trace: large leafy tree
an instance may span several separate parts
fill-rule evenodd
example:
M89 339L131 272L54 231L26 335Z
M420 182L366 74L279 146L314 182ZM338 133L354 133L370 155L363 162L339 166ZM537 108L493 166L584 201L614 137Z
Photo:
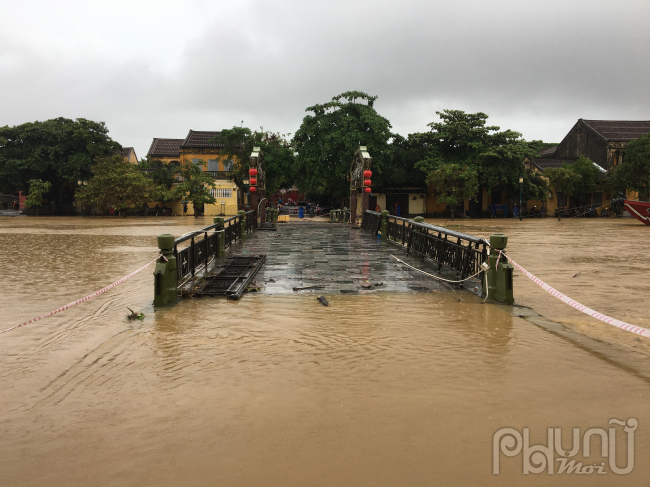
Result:
M232 177L238 186L244 188L244 181L249 179L248 171L249 167L248 161L254 147L260 147L263 153L266 171L266 186L267 194L273 194L282 187L292 185L295 181L295 163L294 150L290 140L286 140L288 135L263 130L257 131L251 131L248 127L234 127L230 129L224 129L212 141L224 144L222 154L233 161L233 168Z
M301 189L317 195L325 195L335 198L343 198L349 196L349 186L348 177L353 154L360 146L367 146L373 160L373 173L382 174L390 160L389 141L393 136L390 122L375 111L374 102L378 98L359 91L349 91L336 96L329 102L308 107L305 111L313 113L306 116L292 140L297 151L296 174L297 182Z
M544 172L544 176L548 177L551 187L558 193L562 193L568 196L574 196L576 193L576 188L578 188L582 180L582 176L576 172L573 171L567 164L563 164L563 166L558 168L547 168Z
M175 175L181 171L178 163L165 163L149 156L139 162L137 167L152 181L153 188L152 195L152 200L160 200L164 202L172 199L172 194L171 190L175 180Z
M614 170L613 183L622 190L629 189L638 192L640 200L646 201L650 200L650 134L647 134L637 139L630 142L626 149L622 164Z
M143 174L136 165L124 161L120 155L114 155L110 157L98 159L96 164L92 168L93 177L85 185L78 188L76 192L77 201L85 207L90 206L102 212L108 209L113 208L121 213L133 208L140 208L151 199L154 186L150 179Z
M40 207L41 207L44 198L49 192L51 187L51 183L47 181L43 181L39 179L30 180L29 192L27 197L24 203L25 207L37 207L37 216Z
M448 163L471 168L475 171L478 182L477 193L483 188L487 190L507 189L513 196L519 192L519 176L524 177L528 195L534 197L539 196L543 200L546 190L545 185L541 179L533 176L531 172L524 169L523 161L525 157L532 157L545 145L540 141L528 142L521 138L521 134L511 130L500 131L500 127L487 125L488 116L483 113L466 113L460 110L444 110L437 113L440 118L439 122L429 123L430 131L408 135L412 145L419 148L421 160L416 165L430 177L432 173Z
M179 174L182 176L182 180L178 184L174 186L171 193L172 199L180 199L191 202L195 210L195 216L202 212L204 204L214 204L216 201L215 197L210 193L210 189L215 187L214 180L210 174L202 170L203 161L200 160L196 163L189 161L180 166Z
M440 165L434 170L429 173L426 182L432 184L436 195L437 202L450 205L451 209L451 219L454 220L454 210L457 205L464 201L464 199L475 195L478 190L478 181L475 168L467 165L461 165L454 163Z
M10 193L27 188L30 180L39 179L52 183L52 196L62 203L70 203L77 180L89 180L92 174L91 168L96 158L108 157L122 147L108 136L108 130L103 122L96 122L81 118L74 120L63 118L57 118L41 122L32 122L11 127L5 126L0 128L0 191Z
M551 186L556 192L560 192L568 196L573 196L582 200L587 193L594 191L596 184L603 178L603 174L593 162L585 156L581 156L571 165L564 164L559 168L549 168L544 171L544 176L548 178Z

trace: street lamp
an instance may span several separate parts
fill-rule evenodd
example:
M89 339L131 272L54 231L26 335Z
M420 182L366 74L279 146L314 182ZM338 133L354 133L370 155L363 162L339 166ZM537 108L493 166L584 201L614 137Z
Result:
M523 180L523 176L520 176L519 178L520 190L520 199L519 218L521 222L522 220L522 213L523 209L522 204L522 194Z
M79 187L84 186L87 184L87 181L82 180L78 180L78 185ZM85 208L82 202L82 217L85 217Z

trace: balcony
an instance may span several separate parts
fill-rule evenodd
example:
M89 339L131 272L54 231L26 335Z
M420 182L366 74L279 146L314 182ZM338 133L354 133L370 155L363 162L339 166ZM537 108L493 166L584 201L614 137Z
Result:
M231 180L232 178L232 171L207 171L214 179L221 180Z

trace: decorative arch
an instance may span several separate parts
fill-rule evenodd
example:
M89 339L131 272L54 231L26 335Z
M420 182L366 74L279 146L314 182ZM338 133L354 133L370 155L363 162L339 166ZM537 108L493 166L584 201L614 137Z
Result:
M259 208L260 223L265 223L266 219L266 203L259 205L259 204L265 197L265 166L263 153L260 147L254 147L249 159L249 169L256 169L257 171L256 180L257 178L256 191L251 191L250 196L251 209L256 210ZM255 224L257 227L257 215L256 213Z
M364 187L364 178L363 173L367 170L371 170L372 164L372 158L369 153L366 146L360 146L354 154L350 169L350 223L356 224L356 200L357 190ZM362 193L362 215L369 207L370 195L364 191Z

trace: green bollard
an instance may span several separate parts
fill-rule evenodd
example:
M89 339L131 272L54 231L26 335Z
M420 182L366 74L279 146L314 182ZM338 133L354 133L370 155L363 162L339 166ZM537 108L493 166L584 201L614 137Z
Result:
M389 211L387 210L382 210L381 213L381 221L380 228L381 236L381 240L386 241L387 241L388 237L388 219Z
M215 232L217 235L217 258L225 257L225 217L215 217L213 221L217 226Z
M239 210L238 213L239 219L241 224L240 229L240 238L242 242L245 240L246 236L246 215L244 210Z
M346 223L347 223L347 212L348 208L346 207L344 207L341 214L341 222Z
M486 275L484 286L487 290L489 297L505 304L514 304L513 289L513 267L502 255L499 260L499 250L504 251L507 245L508 236L501 234L494 234L490 236L490 244L491 250L488 260L489 268Z
M424 218L421 216L417 216L413 218L413 221L417 223L424 223ZM422 257L422 253L411 249L412 253L419 257ZM423 233L426 231L425 230L421 228L413 229L419 233Z
M161 254L163 254L167 260L160 258L156 264L154 272L154 306L163 306L175 303L177 299L177 287L178 283L176 259L174 255L174 245L175 237L170 234L162 234L157 237L158 246Z
M333 216L332 222L337 222L338 220L338 210L332 210L331 213Z

